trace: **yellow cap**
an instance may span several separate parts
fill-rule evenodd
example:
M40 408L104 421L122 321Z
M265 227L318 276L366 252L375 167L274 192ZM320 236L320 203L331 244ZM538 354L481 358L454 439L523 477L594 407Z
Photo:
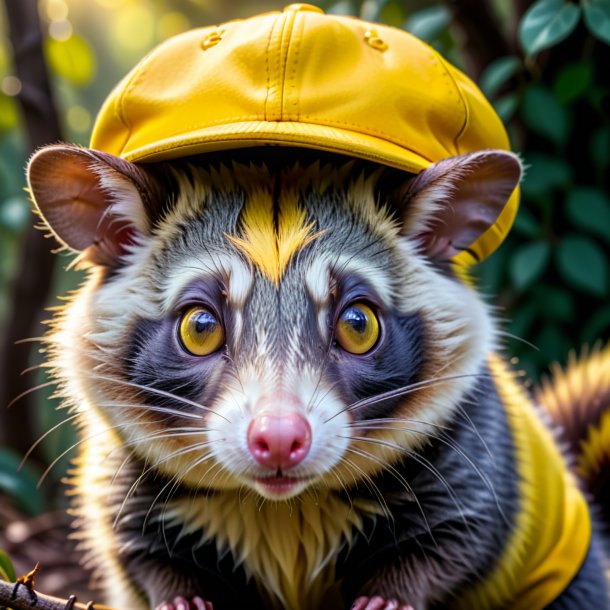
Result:
M191 30L167 40L145 57L115 88L102 107L95 124L90 146L131 161L157 161L214 151L264 145L300 146L355 156L415 173L448 156L489 148L509 149L509 141L500 119L475 84L425 43L402 30L349 17L325 14L319 8L306 4L292 4L281 12L273 12L216 26ZM516 191L494 225L469 248L481 261L499 246L512 224L519 201ZM456 262L466 264L476 262L466 250L456 257Z

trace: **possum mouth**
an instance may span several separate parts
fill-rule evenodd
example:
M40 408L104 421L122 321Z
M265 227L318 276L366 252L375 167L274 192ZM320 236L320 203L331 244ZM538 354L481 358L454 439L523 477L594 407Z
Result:
M301 492L308 484L312 477L298 477L286 476L279 472L272 476L257 477L255 481L257 490L262 495L269 498L280 499L291 497Z

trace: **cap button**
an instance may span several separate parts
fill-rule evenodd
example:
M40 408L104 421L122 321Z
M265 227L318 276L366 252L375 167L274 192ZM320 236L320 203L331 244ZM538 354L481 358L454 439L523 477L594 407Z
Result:
M283 12L287 12L291 11L298 12L313 12L317 13L324 14L324 10L314 5L302 3L296 3L286 6L283 10Z

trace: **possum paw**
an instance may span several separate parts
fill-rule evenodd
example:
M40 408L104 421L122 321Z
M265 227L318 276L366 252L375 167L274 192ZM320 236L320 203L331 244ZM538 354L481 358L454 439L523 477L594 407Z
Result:
M413 606L402 604L394 599L387 600L379 596L369 597L365 597L364 596L356 599L350 610L413 610Z
M188 599L184 597L175 597L173 600L161 603L155 610L213 610L212 602L206 601L199 597L195 597Z

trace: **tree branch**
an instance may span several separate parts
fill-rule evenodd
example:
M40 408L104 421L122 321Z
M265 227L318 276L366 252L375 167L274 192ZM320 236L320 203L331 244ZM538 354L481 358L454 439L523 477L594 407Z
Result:
M14 600L12 596L15 584L4 581L0 579L0 609L5 608L12 610L63 610L70 608L68 599L63 599L36 593L37 601L32 606L33 598L30 591L23 585L18 587ZM75 601L72 607L73 610L87 610L88 605ZM113 610L111 607L95 604L93 606L89 605L89 610Z

